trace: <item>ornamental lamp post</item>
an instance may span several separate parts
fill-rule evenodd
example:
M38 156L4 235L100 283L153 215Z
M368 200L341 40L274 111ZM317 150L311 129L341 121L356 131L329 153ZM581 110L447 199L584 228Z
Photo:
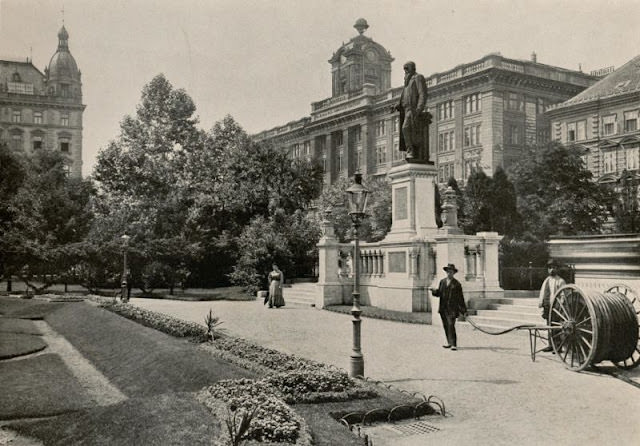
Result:
M353 298L353 306L351 310L353 317L353 350L351 356L351 365L350 376L355 377L359 376L364 377L364 358L361 349L361 323L360 294L359 290L360 280L359 228L365 215L367 201L367 197L369 192L362 184L362 174L356 171L355 178L355 183L346 190L349 201L349 214L353 223L355 244L354 253L354 262L353 269L354 283L352 296Z
M127 254L130 237L125 233L121 238L123 245L123 270L121 283L122 297L122 302L128 302L129 298L128 293L128 277L127 270L128 272L127 261Z

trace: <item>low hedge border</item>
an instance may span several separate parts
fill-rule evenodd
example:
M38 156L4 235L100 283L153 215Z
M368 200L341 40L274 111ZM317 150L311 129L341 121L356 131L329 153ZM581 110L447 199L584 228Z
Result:
M142 324L174 336L190 338L196 342L202 342L206 351L228 361L264 376L271 375L274 383L281 391L285 401L290 404L338 401L376 397L377 393L371 385L366 385L348 377L344 371L313 361L260 346L243 339L221 334L211 343L206 343L206 328L196 323L182 320L156 312L139 308L129 304L98 297L97 300L101 307Z

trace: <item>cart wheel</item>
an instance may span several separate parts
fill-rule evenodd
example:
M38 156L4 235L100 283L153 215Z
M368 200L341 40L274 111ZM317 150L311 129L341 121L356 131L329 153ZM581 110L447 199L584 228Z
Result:
M614 293L623 295L628 298L633 306L640 325L640 303L640 299L637 293L627 285L621 284L617 284L608 289L605 293ZM631 356L623 361L613 363L619 368L628 370L637 367L640 363L640 336L639 338L636 347Z
M559 289L554 295L550 311L550 335L551 343L557 356L562 360L567 368L574 371L580 371L590 366L595 356L598 337L598 331L593 304L586 297L580 289L574 285L568 285Z

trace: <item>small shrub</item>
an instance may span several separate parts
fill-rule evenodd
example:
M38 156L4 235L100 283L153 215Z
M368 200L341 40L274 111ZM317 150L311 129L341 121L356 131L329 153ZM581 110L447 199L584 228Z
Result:
M205 317L205 326L207 327L206 336L209 341L216 339L216 328L220 326L223 322L218 317L213 315L211 308L208 313Z

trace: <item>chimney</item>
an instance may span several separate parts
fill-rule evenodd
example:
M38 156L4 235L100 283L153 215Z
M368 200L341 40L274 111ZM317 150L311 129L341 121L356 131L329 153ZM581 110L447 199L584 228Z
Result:
M533 63L537 63L537 56L535 52L535 51L531 53L531 60Z

